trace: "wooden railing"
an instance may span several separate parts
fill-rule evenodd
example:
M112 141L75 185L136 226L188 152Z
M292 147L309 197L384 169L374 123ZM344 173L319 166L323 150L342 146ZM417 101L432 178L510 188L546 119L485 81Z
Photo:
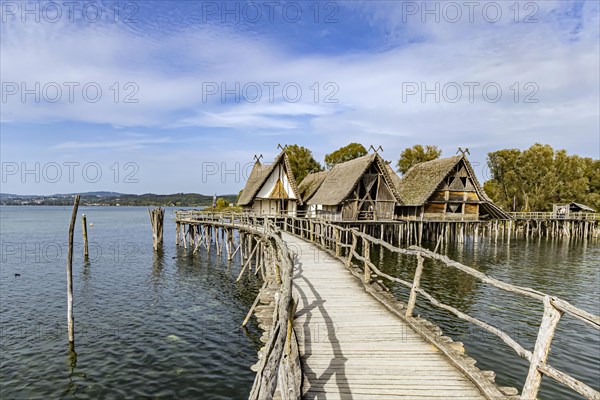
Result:
M302 374L296 335L293 329L293 322L295 311L295 302L292 295L293 281L293 267L294 263L290 252L286 244L281 238L281 233L279 229L271 220L249 214L224 213L218 214L193 211L176 211L176 222L180 224L187 224L192 223L228 229L236 229L256 236L263 245L260 247L269 257L261 257L261 260L271 260L276 282L280 288L275 295L275 306L272 325L269 334L269 339L262 350L263 354L259 361L254 383L249 396L249 400L271 400L278 388L282 399L301 399ZM248 315L248 320L259 299L258 296Z
M571 212L563 214L552 212L510 212L509 214L513 219L520 220L571 220L594 221L600 221L600 213Z
M178 220L193 219L227 218L241 225L257 226L265 232L277 231L272 227L276 224L285 231L314 243L340 260L349 268L355 261L359 261L358 267L362 268L364 282L369 283L374 275L405 286L409 291L409 299L406 306L405 317L412 318L414 308L420 295L434 306L442 309L497 336L520 356L528 361L530 365L521 396L523 400L536 399L544 375L568 387L588 399L600 400L600 392L568 374L549 365L547 361L550 348L559 320L564 313L578 319L596 330L600 330L600 316L592 314L574 306L565 301L530 288L515 285L492 278L473 268L460 263L445 256L417 246L401 248L352 228L345 228L324 220L300 218L287 216L275 218L250 214L228 214L212 215L194 211L178 212ZM419 286L426 259L437 262L460 271L496 288L541 302L544 308L542 319L533 351L527 350L502 330L439 301ZM380 271L370 258L370 250L373 245L380 246L391 252L416 257L416 267L412 282L395 277ZM361 254L357 250L360 241Z
M600 400L600 392L567 374L551 366L547 362L549 351L559 320L565 313L600 331L600 317L576 307L565 301L530 288L509 284L488 276L475 269L452 260L447 257L417 246L412 246L406 249L400 248L352 228L345 228L323 221L289 217L280 222L283 230L299 236L316 244L345 263L348 268L354 260L359 261L364 272L363 279L365 283L370 282L373 274L405 286L409 291L409 298L406 308L406 317L410 319L419 296L427 300L433 305L449 312L461 319L469 322L497 336L520 356L528 361L530 366L520 398L530 400L536 398L544 374L589 399ZM424 268L424 259L441 263L448 267L454 268L498 289L529 298L543 303L544 311L533 351L525 349L505 332L485 322L471 316L451 306L444 304L420 287L420 281ZM378 245L394 253L415 256L417 263L412 283L387 274L379 270L370 258L370 249L372 245ZM359 240L361 244L362 254L357 251Z

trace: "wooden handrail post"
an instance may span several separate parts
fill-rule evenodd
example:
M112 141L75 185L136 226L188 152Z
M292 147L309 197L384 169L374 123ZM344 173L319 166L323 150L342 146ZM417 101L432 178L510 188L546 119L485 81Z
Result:
M355 251L357 244L357 239L356 235L354 231L351 231L352 237L352 243L351 248L349 252L348 257L346 261L346 266L347 268L350 267L353 255L354 250Z
M333 228L334 232L335 248L335 253L336 257L339 257L340 255L340 232L338 228L336 227Z
M538 333L527 377L521 395L521 399L525 400L536 399L542 380L542 374L538 368L539 365L546 362L549 354L551 343L555 333L557 325L563 313L558 310L552 305L550 296L545 296L543 301L544 303L544 312Z
M424 261L422 256L419 251L417 254L417 265L409 298L405 315L408 317L412 317L414 308L416 302L417 290L419 289L421 276L422 274Z
M364 266L364 283L370 283L370 269L369 265L370 259L370 242L366 239L363 236L362 244L363 248Z

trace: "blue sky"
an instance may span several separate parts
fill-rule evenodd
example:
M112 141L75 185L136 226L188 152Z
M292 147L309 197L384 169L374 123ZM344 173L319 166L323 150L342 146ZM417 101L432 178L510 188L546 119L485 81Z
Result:
M418 143L439 145L445 157L455 154L458 147L468 147L480 178L486 179L485 162L487 152L503 148L526 148L539 141L584 156L598 158L600 154L600 53L598 1L483 2L389 1L204 2L188 1L116 1L77 4L3 1L0 46L2 192L25 194L110 190L131 193L238 193L255 154L262 154L268 162L278 153L277 144L297 144L309 147L321 163L325 154L351 142L384 147L383 157L395 163L403 149Z

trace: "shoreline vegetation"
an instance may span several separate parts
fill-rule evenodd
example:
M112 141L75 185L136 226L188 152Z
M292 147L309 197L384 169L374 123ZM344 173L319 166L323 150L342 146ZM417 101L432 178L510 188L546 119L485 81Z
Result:
M213 201L213 196L194 193L181 193L161 195L148 193L139 195L108 192L93 192L89 193L81 193L80 206L154 206L177 207L206 207L212 209ZM2 193L0 196L0 205L17 206L72 206L75 194L33 195L20 195L6 194ZM220 206L219 210L223 208L223 204L228 204L235 203L237 198L236 194L230 195L222 195L218 196L218 201Z

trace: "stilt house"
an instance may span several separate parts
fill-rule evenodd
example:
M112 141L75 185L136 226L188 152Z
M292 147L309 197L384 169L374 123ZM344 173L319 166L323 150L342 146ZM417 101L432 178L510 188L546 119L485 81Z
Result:
M483 190L478 181L470 163L464 155L457 156L420 163L412 167L399 182L397 187L401 200L395 212L398 219L418 220L452 220L463 221L489 219L510 219L509 215L493 203Z
M310 216L338 220L393 220L395 207L400 199L386 163L377 152L336 165L330 170L325 172L310 174L303 180L300 191L304 193L307 211Z
M297 207L303 204L301 196L299 194L295 179L292 172L287 155L284 150L277 157L273 163L269 164L261 164L258 159L255 163L237 204L243 207L244 211L248 211L260 215L296 215Z

